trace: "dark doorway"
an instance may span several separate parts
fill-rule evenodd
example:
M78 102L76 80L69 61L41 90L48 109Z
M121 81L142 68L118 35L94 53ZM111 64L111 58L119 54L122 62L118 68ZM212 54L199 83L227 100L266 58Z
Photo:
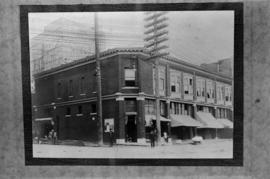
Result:
M137 142L137 131L136 116L134 115L129 115L128 117L127 115L126 130L126 142Z
M168 125L169 125L168 122L163 121L159 122L161 123L161 136L163 137L165 131L168 135L169 134Z

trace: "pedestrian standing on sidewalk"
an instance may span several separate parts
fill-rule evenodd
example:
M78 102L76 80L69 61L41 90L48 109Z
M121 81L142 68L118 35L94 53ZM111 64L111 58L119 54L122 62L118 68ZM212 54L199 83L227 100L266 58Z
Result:
M151 148L155 146L155 128L152 121L151 123L150 136Z
M55 130L53 133L53 143L54 145L57 144L57 132Z
M168 143L168 136L166 131L165 133L164 131L163 136L165 143Z
M109 132L110 142L110 147L114 146L113 145L114 139L114 135L112 130L111 128Z

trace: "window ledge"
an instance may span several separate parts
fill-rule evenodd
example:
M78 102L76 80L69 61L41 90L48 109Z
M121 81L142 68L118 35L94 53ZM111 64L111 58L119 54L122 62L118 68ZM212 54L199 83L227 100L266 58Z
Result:
M65 115L65 117L71 117L71 115Z
M75 96L68 96L69 98L73 98Z
M58 96L57 100L61 100L63 98L59 98Z
M83 116L83 114L76 114L76 116Z
M79 95L81 96L85 96L87 94L83 93L81 94Z
M97 115L97 113L90 113L90 115Z

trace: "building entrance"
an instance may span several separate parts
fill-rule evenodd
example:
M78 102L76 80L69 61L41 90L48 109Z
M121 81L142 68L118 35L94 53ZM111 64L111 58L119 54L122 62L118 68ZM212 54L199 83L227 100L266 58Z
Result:
M125 125L126 133L126 142L137 142L137 131L136 116L134 115L129 115L128 117L127 115L126 127Z

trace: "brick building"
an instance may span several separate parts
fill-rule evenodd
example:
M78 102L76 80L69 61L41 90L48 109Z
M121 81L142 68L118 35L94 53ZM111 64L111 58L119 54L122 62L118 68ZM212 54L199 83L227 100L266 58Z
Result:
M161 133L167 132L172 139L189 139L197 133L205 138L213 138L217 129L220 131L219 137L227 136L231 137L233 128L232 103L233 96L232 91L232 78L218 73L209 71L200 67L180 60L172 57L165 57L160 59L159 72L159 88ZM104 138L105 142L108 140L107 135L108 128L113 128L115 134L116 142L121 143L129 141L141 143L145 142L149 131L148 127L151 120L155 122L155 99L157 96L155 92L154 70L153 61L148 60L149 54L141 48L123 49L119 48L105 51L100 54L101 64L102 94ZM76 139L97 142L98 128L98 122L96 118L96 94L95 57L91 56L38 73L34 75L36 92L33 101L33 120L40 136L46 135L46 121L54 121L54 127L58 134L59 139Z

